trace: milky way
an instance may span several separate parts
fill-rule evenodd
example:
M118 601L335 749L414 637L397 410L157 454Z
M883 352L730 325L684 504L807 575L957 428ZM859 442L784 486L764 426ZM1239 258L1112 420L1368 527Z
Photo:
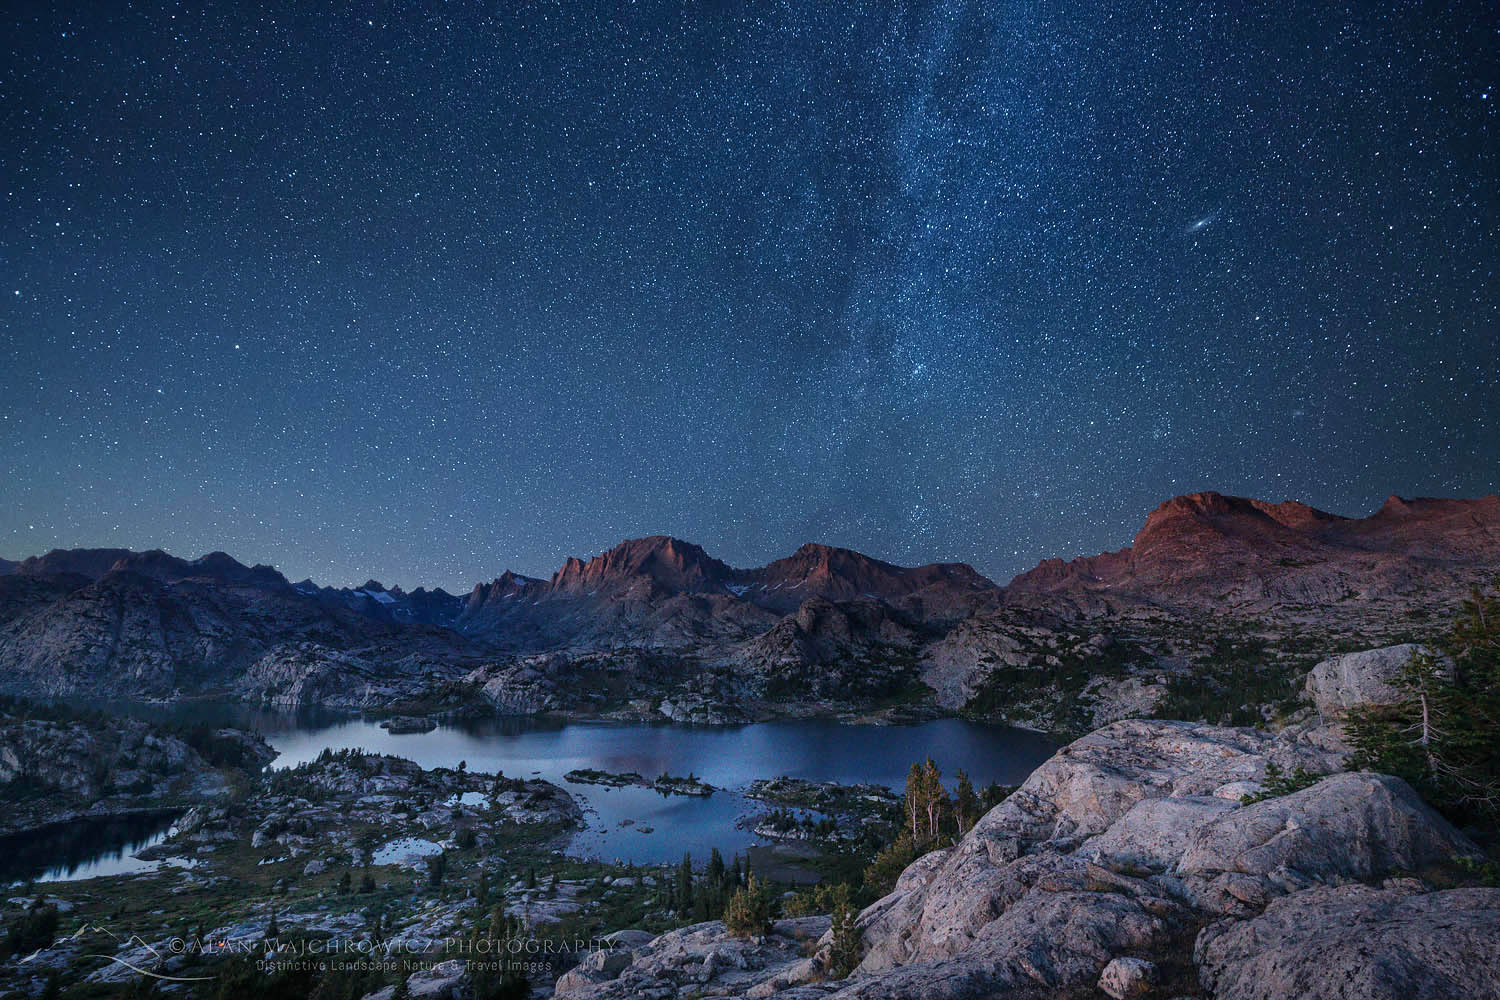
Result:
M85 14L28 9L4 15L0 246L0 554L13 558L61 545L160 546L189 557L216 548L322 581L464 586L509 567L538 575L630 536L671 532L744 566L818 539L904 562L963 558L1000 580L1044 558L1123 546L1148 509L1172 494L1206 488L1367 514L1389 493L1475 495L1495 491L1500 459L1496 5L1483 1L1444 9L1110 4L450 4L99 6Z

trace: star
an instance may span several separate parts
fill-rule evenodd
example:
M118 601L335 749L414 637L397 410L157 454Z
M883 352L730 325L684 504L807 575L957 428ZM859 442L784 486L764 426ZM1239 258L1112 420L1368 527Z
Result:
M216 550L326 583L467 588L508 566L536 577L632 536L672 533L735 565L760 565L815 540L909 563L959 557L1002 583L1044 558L1119 549L1149 509L1189 488L1296 499L1351 515L1376 509L1387 495L1487 495L1500 465L1500 392L1494 364L1497 161L1491 10L1476 0L1432 12L1391 5L1298 6L1287 11L1076 2L1021 16L1003 4L711 5L686 22L671 4L642 0L619 15L563 0L547 5L395 5L362 32L337 32L320 14L226 3L187 19L36 3L6 22L6 115L0 123L0 254L13 295L0 298L0 405L3 557L83 545L160 548L189 557Z

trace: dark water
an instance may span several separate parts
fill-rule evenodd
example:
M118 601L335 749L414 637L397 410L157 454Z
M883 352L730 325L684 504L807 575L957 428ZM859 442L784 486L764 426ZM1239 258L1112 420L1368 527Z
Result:
M160 864L134 858L134 853L161 841L175 818L175 813L71 821L20 834L0 838L0 884L29 881L65 881L151 870Z
M932 756L948 779L962 767L980 787L986 783L1017 784L1056 749L1045 737L1025 730L949 719L904 726L846 725L828 721L780 721L732 727L704 727L596 722L560 723L529 719L511 719L445 726L424 734L392 735L374 722L316 713L280 714L222 705L181 705L142 713L179 721L233 723L257 728L280 754L273 766L286 767L313 759L324 749L358 748L409 758L426 767L467 765L472 770L547 779L567 788L587 811L588 828L574 836L568 852L579 857L626 860L641 864L677 861L686 851L701 859L715 846L728 856L759 842L750 832L736 828L737 819L760 808L740 794L753 779L785 775L817 780L878 783L900 791L911 763ZM693 774L724 790L709 798L665 797L648 788L614 788L566 783L565 772L583 767L648 776Z

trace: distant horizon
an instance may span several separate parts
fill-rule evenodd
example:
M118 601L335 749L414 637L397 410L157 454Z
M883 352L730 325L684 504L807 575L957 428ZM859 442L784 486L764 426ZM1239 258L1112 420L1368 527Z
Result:
M209 547L192 555L182 555L187 550L159 544L133 545L116 542L107 544L58 544L14 558L0 554L0 559L17 563L55 551L123 549L137 554L156 550L191 562L217 552L228 555L247 567L269 566L294 584L311 579L317 586L356 590L372 580L388 590L398 588L407 593L422 588L459 595L494 581L507 572L532 579L550 580L570 557L586 562L626 542L649 537L669 537L698 546L710 556L737 569L756 568L791 555L803 545L813 544L848 550L895 566L912 567L938 563L965 564L1001 588L1047 559L1057 558L1066 561L1129 548L1147 513L1176 497L1206 493L1274 503L1296 502L1341 517L1356 519L1374 516L1391 497L1406 500L1480 500L1499 495L1498 490L1464 495L1390 491L1364 513L1352 514L1295 497L1276 499L1202 488L1164 497L1141 514L1141 519L1120 544L1077 553L1045 555L1020 568L997 575L965 558L940 558L912 561L891 558L875 551L810 538L763 558L743 562L723 557L711 544L673 532L650 531L627 535L584 554L577 551L560 557L549 570L524 570L508 565L488 574L482 572L465 581L453 583L418 579L388 578L379 573L357 574L343 584L310 572L290 571L276 561L243 558L243 554L222 546Z

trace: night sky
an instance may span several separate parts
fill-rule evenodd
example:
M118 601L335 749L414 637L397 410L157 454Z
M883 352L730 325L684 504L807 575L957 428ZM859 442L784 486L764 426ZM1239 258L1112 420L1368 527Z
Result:
M1481 496L1500 480L1500 121L1500 8L1488 0L1461 5L998 3L966 5L454 2L425 4L11 5L0 17L0 554L13 559L57 546L161 547L188 557L216 549L324 582L466 587L507 567L538 575L638 534L673 533L736 565L758 564L814 539L906 563L959 559L1002 581L1039 560L1124 546L1150 508L1171 495L1206 488L1364 515L1390 494Z

